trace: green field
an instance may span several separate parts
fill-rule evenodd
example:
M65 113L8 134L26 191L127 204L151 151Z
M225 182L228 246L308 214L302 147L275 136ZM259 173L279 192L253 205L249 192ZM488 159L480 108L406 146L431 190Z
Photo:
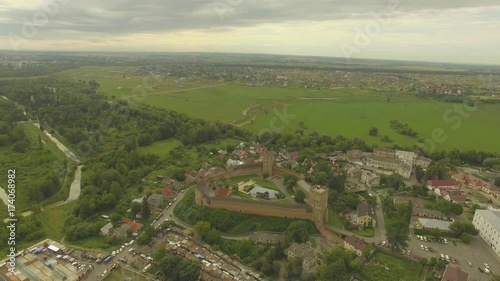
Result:
M454 110L455 104L420 99L403 93L389 93L357 88L308 89L291 86L284 88L276 86L250 87L242 86L235 83L194 79L161 78L155 87L145 87L140 91L135 87L146 84L154 85L155 77L127 76L127 71L133 71L132 67L86 67L75 70L67 70L57 74L75 79L96 79L100 85L99 92L106 95L165 108L208 120L234 123L257 133L267 130L292 133L298 128L301 121L305 126L305 131L314 131L332 136L341 135L351 138L357 137L365 140L369 143L384 145L378 137L368 136L369 127L376 126L379 130L379 136L387 135L397 144L407 146L415 145L417 139L400 135L393 131L389 125L389 120L398 120L416 131L422 140L432 139L434 129L443 129L447 139L440 143L436 143L436 149L453 149L468 150L473 149L494 152L499 152L500 148L495 141L500 138L498 127L500 123L500 105L482 104L467 117L459 117L458 113L450 114L447 123L444 116L449 110ZM459 118L462 124L455 126L457 121L450 118ZM245 117L244 112L249 109L253 109ZM286 118L279 118L286 114L291 115ZM391 95L390 103L386 100Z
M141 153L148 153L155 154L161 157L166 157L169 153L171 151L182 144L179 141L175 139L170 139L168 140L156 142L146 147L141 147L137 150Z
M370 281L377 281L381 280L388 281L420 281L423 269L420 264L401 259L385 253L378 253L371 262L363 266L362 273L363 280Z

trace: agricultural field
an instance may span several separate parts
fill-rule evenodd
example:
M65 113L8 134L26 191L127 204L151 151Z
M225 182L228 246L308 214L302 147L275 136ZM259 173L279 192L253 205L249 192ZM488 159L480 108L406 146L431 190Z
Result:
M473 149L492 152L500 152L496 140L500 138L498 127L500 123L500 105L490 104L481 104L470 112L461 113L455 107L461 105L430 100L423 100L411 95L397 92L390 93L358 88L307 89L294 86L285 87L274 86L246 87L233 82L207 81L198 79L157 78L150 76L130 76L126 74L134 68L102 67L86 67L81 69L64 71L57 74L76 79L96 79L100 86L98 91L105 95L173 110L198 118L229 123L259 133L270 131L282 133L292 133L299 129L309 132L314 131L332 136L341 135L351 138L359 137L371 144L391 145L381 141L381 136L387 135L394 143L405 146L412 146L419 142L431 141L433 145L427 144L422 146L428 149L451 149L468 150ZM414 138L397 134L389 125L391 120L407 123L409 127L418 133L418 137ZM373 126L378 128L378 137L369 136L368 131Z

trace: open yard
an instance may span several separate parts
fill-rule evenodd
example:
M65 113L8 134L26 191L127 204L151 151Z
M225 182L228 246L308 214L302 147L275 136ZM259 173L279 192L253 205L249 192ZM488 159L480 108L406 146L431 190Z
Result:
M63 71L57 74L75 79L96 79L100 85L99 92L106 95L174 110L196 117L214 121L220 121L239 125L256 133L273 127L275 131L293 133L301 124L305 131L316 131L322 134L361 138L372 144L384 145L380 138L367 135L369 128L375 125L379 130L379 136L387 135L398 145L415 146L417 139L424 141L432 138L434 130L444 131L444 136L438 143L434 140L437 149L453 149L468 150L472 148L484 151L499 152L500 148L496 144L495 140L500 138L500 131L496 129L500 121L500 105L486 104L481 105L475 110L460 116L455 110L456 104L421 99L402 93L388 93L358 88L308 89L291 86L285 88L274 86L248 87L229 82L209 81L200 79L158 78L150 76L132 76L134 67L83 67L79 69ZM417 132L418 138L399 135L389 127L390 120L398 120ZM147 84L155 86L149 88Z
M110 272L112 273L110 273L103 281L147 281L148 279L139 274L138 274L127 269L121 267L121 266Z
M420 281L423 269L419 263L411 262L410 261L401 259L385 253L378 253L375 258L363 267L361 276L367 281L377 281L381 280L388 281Z

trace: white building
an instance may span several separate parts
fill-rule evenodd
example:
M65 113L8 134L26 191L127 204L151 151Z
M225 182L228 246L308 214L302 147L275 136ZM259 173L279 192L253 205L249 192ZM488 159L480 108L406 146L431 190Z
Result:
M479 233L483 240L500 256L500 211L496 210L476 210L473 220L473 224L479 231Z
M395 153L397 159L404 162L404 163L409 165L412 166L418 155L416 153L407 151L400 150L396 150Z

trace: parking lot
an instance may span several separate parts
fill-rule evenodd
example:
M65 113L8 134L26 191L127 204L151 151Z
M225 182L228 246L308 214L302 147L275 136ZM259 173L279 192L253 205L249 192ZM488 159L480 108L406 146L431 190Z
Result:
M434 242L427 242L419 240L416 235L412 235L409 244L408 249L415 255L429 259L433 257L437 258L441 258L441 254L447 255L452 259L456 259L459 264L453 264L450 260L450 264L461 267L462 269L470 274L469 280L471 281L490 280L493 273L500 273L500 261L487 244L478 236L474 237L470 244L465 244L461 242L457 242L455 246L450 240L447 244L445 244ZM485 268L484 263L487 263L492 273L488 274L479 272L478 267ZM434 252L422 250L421 245L428 248L432 248ZM468 265L469 260L472 264L472 266Z

